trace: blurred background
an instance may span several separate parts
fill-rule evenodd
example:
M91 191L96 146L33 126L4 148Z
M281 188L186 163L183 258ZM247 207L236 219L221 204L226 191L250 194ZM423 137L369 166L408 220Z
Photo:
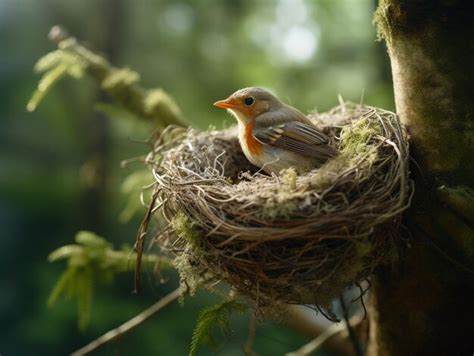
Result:
M269 1L231 0L227 1L157 0L0 0L0 265L0 355L62 355L67 354L135 315L177 286L177 278L170 274L167 284L157 285L150 277L141 296L132 295L133 275L125 273L108 286L99 287L94 293L91 323L85 331L78 331L75 301L61 300L52 308L46 307L47 298L65 265L46 261L48 254L60 246L71 243L77 230L89 229L107 237L116 246L133 245L143 211L127 221L119 219L128 199L119 191L123 179L138 167L132 164L120 169L120 161L146 154L149 148L144 143L153 128L146 123L105 116L95 109L95 104L107 100L92 79L77 81L66 79L50 92L36 112L27 114L25 107L40 77L32 72L37 59L56 47L46 37L52 25L61 24L90 48L105 54L116 66L127 66L139 72L144 86L162 88L173 96L189 124L200 129L229 126L234 120L211 104L244 86L261 86L271 89L283 100L305 112L324 111L338 104L337 97L394 110L394 106L388 59L382 44L377 42L372 20L375 0L281 0ZM183 306L171 306L117 342L105 347L97 354L186 355L199 309L217 299L202 292L197 297L187 299ZM255 349L262 355L278 355L297 348L308 339L283 325L269 322L258 328ZM225 346L214 351L202 348L199 354L241 355L248 322L243 317L232 320L235 333Z

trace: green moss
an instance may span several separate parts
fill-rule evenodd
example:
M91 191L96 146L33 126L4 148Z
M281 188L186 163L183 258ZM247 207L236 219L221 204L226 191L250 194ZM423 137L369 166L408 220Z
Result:
M67 37L63 39L58 39L58 50L52 52L41 58L35 66L35 70L45 73L27 106L28 111L34 111L47 92L58 80L67 75L77 79L81 78L86 72L100 83L102 89L115 99L123 107L139 118L153 120L156 125L163 128L171 124L182 126L187 126L182 120L178 107L172 99L160 89L147 90L139 85L140 77L138 73L128 68L117 68L111 65L106 59L83 46L74 37Z
M136 83L141 79L138 73L128 68L113 68L104 79L101 84L102 88L105 90L113 90L119 87L126 87Z
M368 168L378 158L376 146L371 141L374 136L381 133L381 129L377 121L369 118L362 118L350 126L344 127L341 133L341 137L340 154L323 165L314 176L311 183L319 189L324 189L328 187L333 183L337 176L345 171L350 167L356 166Z
M176 118L181 117L181 113L175 101L165 92L161 89L152 89L147 91L143 104L145 113L150 116L155 118L159 118L159 122L164 126L176 123Z
M189 295L193 296L202 284L203 280L201 276L203 276L207 270L205 266L200 263L202 256L199 250L190 245L188 245L183 252L178 255L173 262L174 266L178 272L180 277L180 284L183 290L187 291Z
M377 40L381 41L382 40L386 40L389 44L391 41L391 26L387 14L390 8L390 5L386 4L385 1L381 0L373 16L373 24L375 25L377 32Z
M373 145L370 144L370 140L376 135L381 134L380 124L375 120L367 118L362 118L351 125L343 128L341 132L341 154L351 157L364 155L373 149Z
M196 225L190 219L184 212L180 211L175 215L171 221L171 227L179 237L184 239L188 242L195 244L200 239L200 235L194 230L193 225Z
M288 219L291 217L292 212L294 212L298 207L295 197L291 192L285 191L281 191L270 197L263 202L262 211L261 217L265 219L270 219L270 220L279 218Z
M287 168L289 169L282 170L280 176L280 184L278 184L270 191L266 191L258 195L258 204L262 206L259 216L264 219L271 219L283 218L281 219L289 218L294 211L298 208L298 195L304 194L304 187L298 185L298 174L294 168Z
M179 211L171 221L171 227L178 236L180 238L184 239L186 243L184 247L184 251L177 255L173 262L174 266L177 270L179 274L181 287L191 295L194 295L202 283L202 277L208 269L201 263L202 255L202 250L197 246L201 236L194 228L195 223L183 212Z
M304 194L302 186L298 189L297 181L298 175L294 168L289 168L281 171L281 184L276 186L274 190L269 194L261 197L262 210L261 217L265 219L290 218L293 212L298 209L298 200L296 199L299 194Z
M283 184L292 190L295 190L297 185L297 174L296 170L292 167L281 172L281 177Z

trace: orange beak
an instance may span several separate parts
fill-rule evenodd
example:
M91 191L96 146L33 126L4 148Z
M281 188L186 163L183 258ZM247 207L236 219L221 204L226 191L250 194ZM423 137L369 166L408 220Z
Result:
M214 106L226 109L235 109L239 107L239 106L237 103L230 99L224 99L226 100L221 100L216 102L213 104Z

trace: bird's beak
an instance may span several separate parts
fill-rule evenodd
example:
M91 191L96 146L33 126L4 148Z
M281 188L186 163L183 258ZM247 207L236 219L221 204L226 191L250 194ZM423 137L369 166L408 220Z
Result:
M232 100L230 99L224 99L226 100L221 100L216 102L213 104L214 106L226 109L233 109L237 108L238 105Z

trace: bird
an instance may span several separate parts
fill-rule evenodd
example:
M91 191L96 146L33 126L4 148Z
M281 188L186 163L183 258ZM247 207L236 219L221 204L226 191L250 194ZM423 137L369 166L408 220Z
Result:
M283 169L294 168L298 174L307 172L320 166L329 159L335 157L338 152L335 148L329 145L329 138L315 126L309 118L296 108L283 103L270 92L264 89L255 87L248 87L236 91L226 99L215 102L214 106L226 109L235 117L238 123L238 136L243 153L250 162L268 174L279 174Z

